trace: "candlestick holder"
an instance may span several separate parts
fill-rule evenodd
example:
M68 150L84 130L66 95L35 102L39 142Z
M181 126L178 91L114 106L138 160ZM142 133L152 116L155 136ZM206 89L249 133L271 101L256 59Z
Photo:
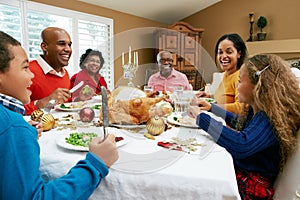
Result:
M134 83L132 81L135 76L136 72L138 68L138 64L134 63L130 63L129 61L129 63L122 66L124 71L124 79L128 79L129 80L128 85L128 86L133 87L134 87Z
M247 42L252 41L253 41L253 29L254 17L254 13L249 13L250 27L250 32L249 30L250 34L250 35L247 41Z

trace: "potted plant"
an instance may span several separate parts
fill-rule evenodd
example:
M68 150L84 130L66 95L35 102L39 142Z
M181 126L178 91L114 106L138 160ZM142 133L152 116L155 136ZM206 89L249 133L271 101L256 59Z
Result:
M261 31L257 33L258 41L262 41L265 40L266 36L267 33L265 32L263 32L263 28L266 27L267 23L267 21L266 17L262 16L260 16L257 22L257 25L260 30Z

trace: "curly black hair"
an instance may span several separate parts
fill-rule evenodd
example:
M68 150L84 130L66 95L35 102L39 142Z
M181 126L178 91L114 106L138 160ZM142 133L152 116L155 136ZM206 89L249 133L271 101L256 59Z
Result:
M100 67L99 71L102 68L105 62L101 52L97 50L93 50L89 48L90 49L87 49L85 53L81 55L80 60L80 68L83 69L84 69L84 65L87 61L89 56L99 56L100 60Z
M12 55L10 50L10 46L19 46L21 45L20 42L15 39L9 35L1 31L0 32L0 72L4 72L8 69L10 61L13 59L13 55Z

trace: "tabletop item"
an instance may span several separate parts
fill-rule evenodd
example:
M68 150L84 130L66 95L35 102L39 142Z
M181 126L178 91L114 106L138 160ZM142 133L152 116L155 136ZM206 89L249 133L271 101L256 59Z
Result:
M63 134L57 134L55 141L58 146L64 149L76 151L89 151L89 144L91 140L95 137L97 137L97 134L93 132L85 133L75 133L74 130L71 134L66 131L65 130ZM128 137L127 137L123 135L121 136L116 137L116 146L119 147L120 147L128 143L129 141ZM82 138L84 137L85 139Z
M53 107L54 109L55 103L56 105L56 100L52 99L46 104L46 106L44 108L44 112L49 113L50 112Z
M173 113L167 117L167 122L175 125L191 128L199 128L197 124L196 125L196 121L195 119L190 117L185 113Z
M80 111L86 104L86 102L69 102L71 103L66 103L55 105L55 107L54 107L56 110L68 112L73 112Z
M74 93L77 89L78 90L82 85L83 87L84 81L79 82L76 86L74 86L71 90L70 88L70 93Z
M45 113L42 118L43 130L43 131L47 131L52 129L55 125L55 120L52 114L49 113Z
M159 135L165 131L166 125L163 118L159 117L160 116L157 116L150 118L147 123L146 126L146 127L149 133L155 136Z
M101 86L102 102L102 108L103 124L103 130L104 138L106 138L106 127L110 126L109 125L109 117L108 102L107 91L105 87L103 86Z

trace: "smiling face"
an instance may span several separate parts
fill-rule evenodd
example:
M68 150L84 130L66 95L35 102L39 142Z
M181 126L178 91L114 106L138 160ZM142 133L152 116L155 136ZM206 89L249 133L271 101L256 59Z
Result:
M30 102L30 98L31 92L28 88L31 84L31 80L34 76L32 72L29 69L28 62L28 58L24 50L21 46L11 46L7 49L9 49L11 54L13 58L9 63L9 65L8 69L3 72L0 72L0 93L6 94L19 100L24 104L26 104ZM13 82L13 87L12 85Z
M162 51L164 52L160 52L157 57L157 60L160 73L162 76L167 77L171 74L172 70L172 65L173 61L172 54L170 52Z
M241 55L240 54L235 47L233 42L227 39L225 39L219 43L217 55L217 59L220 65L225 72L229 75L237 71L238 70L237 65L238 59L239 59Z
M255 86L251 81L249 77L247 68L244 66L246 65L242 65L239 75L239 82L237 86L237 89L239 93L238 98L239 102L244 103L246 103L254 107L254 100L253 93Z
M88 56L86 61L85 63L85 67L89 74L94 74L98 73L101 65L100 57L96 55L90 55L92 56Z
M62 68L68 65L69 61L70 58L72 54L72 50L71 46L72 44L71 39L68 33L61 29L57 29L53 28L46 31L45 30L43 41L41 45L41 47L44 52L44 58L47 63L55 70L60 72Z

